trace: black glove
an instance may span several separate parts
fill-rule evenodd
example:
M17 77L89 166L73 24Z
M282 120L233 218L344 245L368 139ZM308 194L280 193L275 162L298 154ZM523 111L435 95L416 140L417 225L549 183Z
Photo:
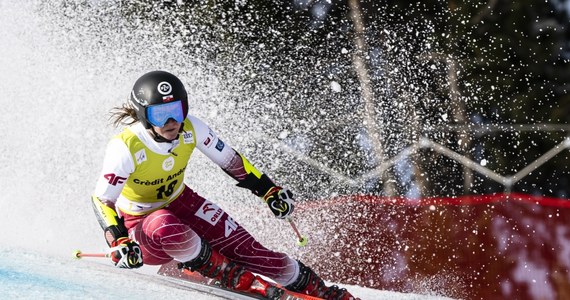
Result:
M294 209L294 202L293 195L291 191L287 189L283 189L282 187L274 186L264 195L263 200L266 202L273 213L277 218L283 219L291 215Z
M142 256L142 252L140 246L136 242L132 240L127 237L122 237L112 242L112 246L111 250L116 250L111 253L111 258L117 267L122 268L128 268L128 269L141 267L143 264Z

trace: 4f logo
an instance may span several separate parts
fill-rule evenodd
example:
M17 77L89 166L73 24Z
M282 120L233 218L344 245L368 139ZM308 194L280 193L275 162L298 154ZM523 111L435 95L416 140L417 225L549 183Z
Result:
M215 226L222 217L224 215L224 211L215 204L207 200L205 200L201 207L196 211L195 215L212 225Z
M103 175L103 177L107 180L109 184L115 186L118 184L125 183L123 182L127 179L126 178L118 176L112 173L111 173Z
M212 207L212 206L216 206L211 203L209 203L205 204L202 208L203 212L203 214L207 214L210 211L214 211L217 209Z

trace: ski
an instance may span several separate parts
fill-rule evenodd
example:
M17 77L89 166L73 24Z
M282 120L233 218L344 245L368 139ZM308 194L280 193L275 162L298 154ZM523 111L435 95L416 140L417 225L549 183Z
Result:
M214 295L230 299L259 299L282 300L323 300L320 298L290 291L274 283L267 281L261 277L257 276L248 291L236 291L221 286L217 280L205 277L198 273L185 269L181 270L175 269L167 264L162 266L158 272L159 276L160 274L180 283L187 283L190 287L204 292L208 292Z

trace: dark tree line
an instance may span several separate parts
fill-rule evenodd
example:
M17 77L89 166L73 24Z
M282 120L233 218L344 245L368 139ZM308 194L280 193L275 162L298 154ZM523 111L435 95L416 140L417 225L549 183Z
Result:
M199 57L211 63L209 70L223 81L242 84L229 86L237 112L252 115L271 115L263 122L264 134L294 145L300 140L311 140L311 146L303 150L307 156L324 163L335 171L355 178L381 164L371 156L370 140L364 122L365 109L358 75L354 68L355 32L352 3L358 3L363 18L367 51L364 55L374 94L376 123L385 157L392 157L425 136L502 174L513 174L562 141L569 131L565 130L483 130L497 124L568 124L570 120L570 86L568 14L562 10L561 1L542 2L493 0L489 1L402 1L396 0L372 1L273 0L227 1L128 1L122 3L122 14L136 26L141 19L161 29L168 40L183 41L189 56ZM411 181L403 182L401 171L391 168L386 171L394 180L397 193L402 194L423 174L422 193L426 195L452 195L503 191L503 187L479 174L466 171L460 164L424 148L411 161L415 169ZM568 154L566 150L513 187L515 191L568 197ZM386 187L377 177L360 186L343 187L328 176L284 155L282 160L310 178L313 186L334 186L333 191L342 193L363 192L382 193ZM289 179L307 194L313 189L294 179ZM340 83L341 91L331 91L331 83ZM259 155L268 153L270 147L261 145Z

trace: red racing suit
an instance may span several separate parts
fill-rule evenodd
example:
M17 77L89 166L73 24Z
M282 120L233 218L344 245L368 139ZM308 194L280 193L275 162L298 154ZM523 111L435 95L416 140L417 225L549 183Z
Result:
M196 148L238 181L238 186L248 188L256 195L263 196L274 184L266 175L262 174L241 155L223 141L201 120L189 115L184 121L178 139L171 142L157 142L144 126L138 123L126 128L108 143L102 170L92 199L94 208L109 244L118 237L127 235L138 243L142 249L144 263L151 265L163 264L173 260L185 262L195 258L199 253L202 239L207 240L213 248L251 271L271 278L282 285L290 284L298 276L298 263L285 254L269 250L256 241L249 233L224 211L215 204L197 194L184 183L184 175L189 159Z

